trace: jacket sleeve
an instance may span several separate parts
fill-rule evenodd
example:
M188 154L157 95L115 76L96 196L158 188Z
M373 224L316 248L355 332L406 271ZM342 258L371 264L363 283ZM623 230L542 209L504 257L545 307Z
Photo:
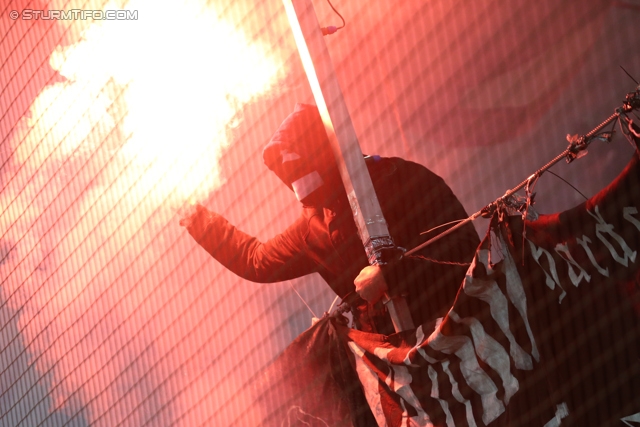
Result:
M222 216L198 205L195 213L185 220L181 221L196 242L225 267L240 277L254 282L267 283L288 280L306 275L316 271L316 265L305 255L304 240L308 227L308 221L303 215L285 231L264 243L255 238L241 231L231 224Z

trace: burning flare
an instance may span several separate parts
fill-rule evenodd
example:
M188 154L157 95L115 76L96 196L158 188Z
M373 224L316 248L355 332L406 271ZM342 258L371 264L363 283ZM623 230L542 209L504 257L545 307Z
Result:
M187 336L208 344L210 336L179 332L167 333L176 319L198 326L200 312L191 311L195 293L185 294L174 273L185 254L175 253L179 236L184 237L169 206L178 207L188 199L204 198L222 183L218 161L229 141L228 128L238 124L238 112L246 103L270 90L279 78L279 67L263 45L246 39L237 28L221 20L209 1L169 1L110 3L105 7L77 2L53 2L49 9L125 9L138 11L138 20L58 21L76 41L55 49L49 63L66 80L46 86L37 97L11 138L11 164L2 169L0 204L0 277L1 305L9 316L0 328L4 334L15 329L9 344L20 347L4 370L17 378L3 377L2 399L20 391L19 399L29 399L31 405L47 404L64 412L68 420L79 416L92 425L141 425L161 408L174 408L185 400L196 403L201 396L176 399L195 378L173 377L190 359L188 351L173 352ZM19 400L8 400L0 416L0 424L20 408ZM21 360L38 370L36 380L18 369ZM165 374L174 379L166 383L149 370L170 365ZM167 233L168 224L173 223L176 230ZM37 410L22 418L27 423ZM46 393L36 394L44 386Z

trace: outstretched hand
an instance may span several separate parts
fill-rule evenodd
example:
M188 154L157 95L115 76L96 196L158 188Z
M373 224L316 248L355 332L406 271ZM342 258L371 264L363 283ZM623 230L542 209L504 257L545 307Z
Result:
M379 265L375 265L371 266L368 266L361 270L361 271L354 281L357 293L368 302L372 304L380 300L388 289L387 285Z
M178 210L178 214L180 217L180 223L179 221L180 226L186 227L188 228L192 223L195 217L205 209L204 207L198 204L190 203L186 204Z

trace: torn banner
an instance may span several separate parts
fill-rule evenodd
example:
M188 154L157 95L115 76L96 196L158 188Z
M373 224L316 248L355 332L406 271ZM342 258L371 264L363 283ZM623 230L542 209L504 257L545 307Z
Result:
M640 418L640 286L638 281L640 260L640 166L637 153L627 167L613 183L582 205L556 215L541 215L537 221L523 223L519 217L494 218L492 229L481 244L449 314L415 330L389 336L370 334L346 328L334 319L325 319L298 338L264 374L256 391L267 404L264 425L355 426L365 425L402 426L635 426ZM372 413L364 410L358 379Z

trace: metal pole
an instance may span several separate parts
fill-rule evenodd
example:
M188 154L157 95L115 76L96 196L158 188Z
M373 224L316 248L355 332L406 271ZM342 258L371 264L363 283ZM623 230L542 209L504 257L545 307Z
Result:
M354 128L313 6L310 0L283 0L288 17L305 71L334 153L351 207L356 225L370 264L385 264L396 254L400 254L390 235L362 154ZM397 331L413 329L414 327L406 302L403 297L387 298L385 302Z

